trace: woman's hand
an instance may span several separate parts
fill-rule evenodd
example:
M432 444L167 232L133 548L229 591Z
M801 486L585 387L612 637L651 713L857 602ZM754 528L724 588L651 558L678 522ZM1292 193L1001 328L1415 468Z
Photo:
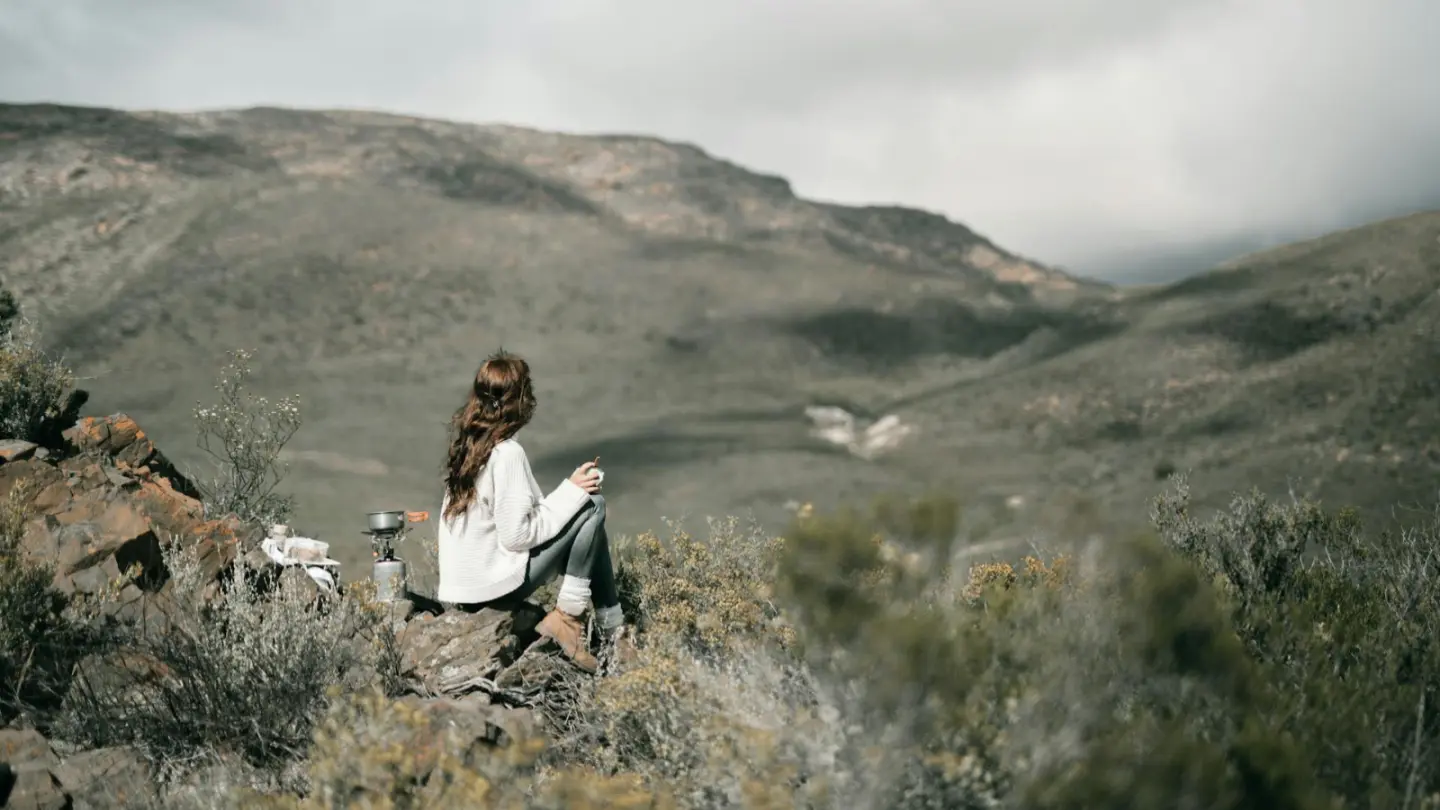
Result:
M573 472L569 480L588 493L593 494L599 491L601 484L601 476L595 469L598 463L598 459L584 463Z

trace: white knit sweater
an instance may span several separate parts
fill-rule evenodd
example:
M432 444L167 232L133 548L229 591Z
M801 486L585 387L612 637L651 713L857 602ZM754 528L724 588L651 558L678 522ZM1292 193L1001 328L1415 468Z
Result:
M589 494L568 479L547 496L543 496L522 446L511 438L498 443L477 477L475 498L468 510L450 521L443 514L449 502L448 493L442 503L438 542L439 583L437 597L441 602L470 603L491 601L508 593L523 583L530 550L556 536L589 500Z

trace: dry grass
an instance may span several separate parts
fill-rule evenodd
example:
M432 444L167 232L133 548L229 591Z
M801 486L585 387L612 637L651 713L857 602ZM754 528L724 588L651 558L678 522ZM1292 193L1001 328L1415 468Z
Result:
M364 588L352 588L343 598L323 596L299 569L290 569L278 577L241 559L217 593L212 576L194 550L178 544L165 551L172 590L165 624L160 628L111 627L101 661L139 662L83 669L71 687L59 729L67 739L93 747L133 745L165 770L187 770L206 763L238 758L258 767L278 767L306 753L315 724L327 707L326 688L341 683L353 688L384 684L384 608L370 600Z

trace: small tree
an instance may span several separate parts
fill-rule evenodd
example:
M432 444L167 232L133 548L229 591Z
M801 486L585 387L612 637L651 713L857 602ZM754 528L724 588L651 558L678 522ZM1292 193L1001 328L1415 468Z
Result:
M251 374L250 361L254 353L244 350L230 352L230 360L221 370L215 387L220 401L208 407L197 404L194 412L198 433L198 446L214 459L218 471L200 486L207 516L214 518L233 514L243 521L262 525L284 521L293 510L293 499L275 491L288 468L279 458L282 450L301 425L298 397L287 397L275 402L251 394L247 387Z

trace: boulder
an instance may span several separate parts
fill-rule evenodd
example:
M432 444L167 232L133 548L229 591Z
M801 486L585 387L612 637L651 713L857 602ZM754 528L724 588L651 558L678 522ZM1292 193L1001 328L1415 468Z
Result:
M39 448L37 444L28 441L16 439L0 440L0 463L6 463L25 460L33 457Z
M64 502L70 496L70 489L65 474L54 464L47 460L37 459L32 457L0 464L0 497L8 497L13 486L22 480L26 481L34 497L33 503L37 509L52 509Z
M0 729L0 807L37 810L67 808L75 810L140 806L153 806L155 783L148 765L136 751L128 748L110 748L81 752L61 760L43 736L34 730Z
M65 810L73 806L49 768L38 764L14 766L0 762L0 806L12 810Z
M511 610L481 609L474 613L451 611L435 615L423 613L407 623L400 635L401 673L422 693L437 695L456 695L484 688L538 638L535 628L544 614L538 606L523 604Z
M72 452L86 456L110 458L121 470L143 471L164 477L175 490L192 498L199 498L198 490L159 450L132 418L121 412L105 417L88 417L78 420L75 425L63 433L64 440Z
M69 807L69 802L58 782L50 771L59 762L48 741L36 731L25 729L0 729L0 807L37 810Z
M70 799L75 810L136 806L152 806L157 796L156 784L148 764L135 750L124 747L115 747L82 752L68 758L50 771L60 788Z
M49 743L39 732L30 729L0 728L0 761L14 766L38 764L48 768L58 763L58 758Z

